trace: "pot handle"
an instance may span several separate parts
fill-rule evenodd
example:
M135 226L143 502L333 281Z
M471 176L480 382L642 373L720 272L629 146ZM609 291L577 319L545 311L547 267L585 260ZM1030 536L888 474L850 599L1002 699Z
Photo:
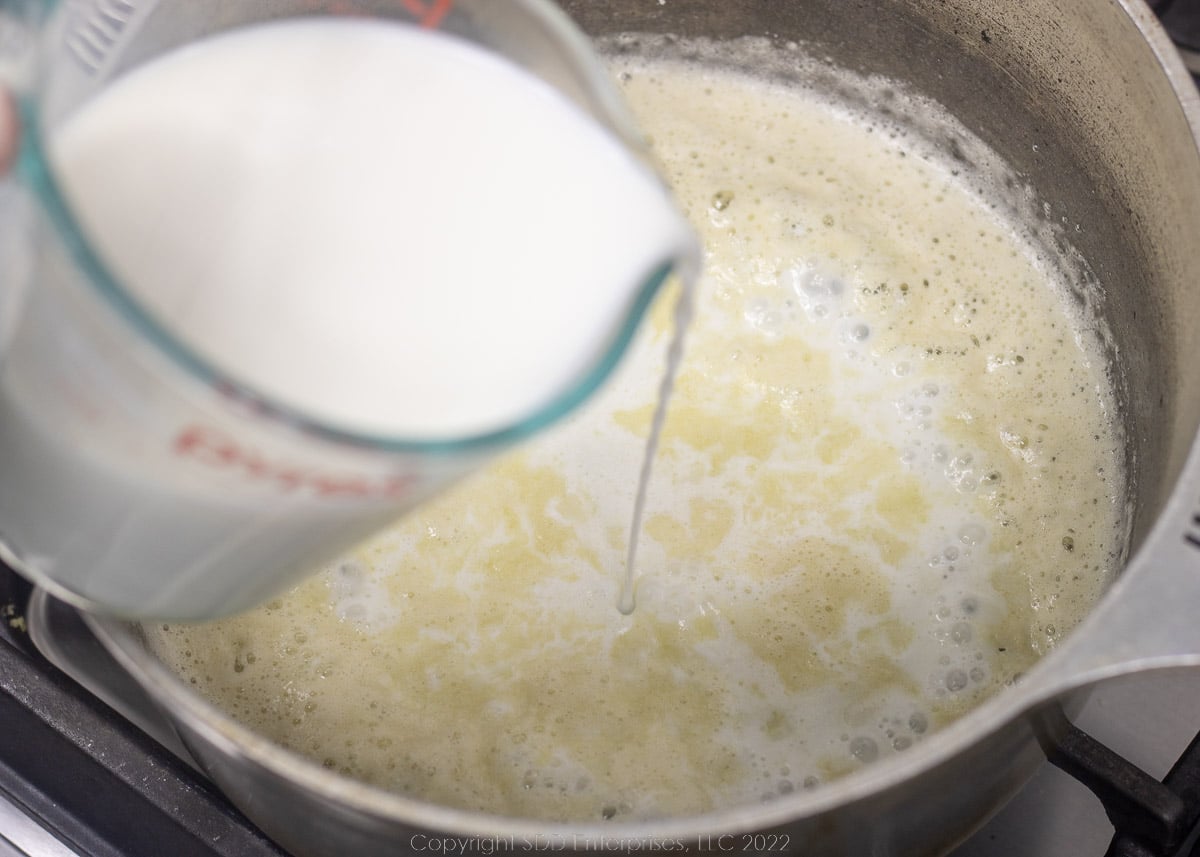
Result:
M1064 692L1125 674L1163 668L1200 666L1200 443L1194 442L1182 474L1153 529L1095 610L1057 651L1033 668L1021 683L1031 703L1046 701Z

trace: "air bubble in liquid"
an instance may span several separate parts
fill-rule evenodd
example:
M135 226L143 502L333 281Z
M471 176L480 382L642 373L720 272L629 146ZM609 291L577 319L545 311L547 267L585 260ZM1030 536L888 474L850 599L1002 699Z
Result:
M761 300L754 302L747 307L743 314L746 321L754 328L767 332L775 332L781 325L780 313L767 301Z
M945 681L946 688L952 692L956 692L960 691L966 687L968 682L968 676L964 671L955 669L947 673Z
M850 743L850 751L853 756L863 763L868 763L874 761L878 756L878 747L875 741L868 737L860 736L853 739Z
M869 326L863 323L855 323L848 328L845 334L846 339L851 342L859 343L864 342L870 337L871 331Z
M826 276L805 265L796 265L784 271L779 280L786 286L790 286L799 299L802 307L815 317L823 317L828 314L830 304L838 301L844 290L843 284L835 277Z

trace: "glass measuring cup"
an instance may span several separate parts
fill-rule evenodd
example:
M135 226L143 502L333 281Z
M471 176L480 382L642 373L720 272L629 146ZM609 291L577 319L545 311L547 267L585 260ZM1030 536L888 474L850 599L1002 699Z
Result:
M84 0L19 6L38 35L32 60L17 80L24 128L18 173L34 202L29 281L0 363L0 557L57 594L86 608L133 616L172 619L209 619L257 604L497 453L543 428L585 400L613 368L682 247L664 248L664 258L629 288L626 312L586 370L528 414L505 426L466 437L409 438L347 430L273 398L189 347L121 284L89 241L62 190L45 146L61 122L123 74L172 49L219 32L284 17L328 15L388 18L416 28L435 28L496 52L552 85L624 144L634 159L646 160L639 137L586 42L554 7L540 0L426 0L218 2L199 4L185 0Z

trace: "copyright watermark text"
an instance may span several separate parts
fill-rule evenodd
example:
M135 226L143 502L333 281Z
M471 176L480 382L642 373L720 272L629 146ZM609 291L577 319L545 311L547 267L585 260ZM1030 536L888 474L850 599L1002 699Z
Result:
M451 857L462 855L482 855L486 857L498 854L581 850L617 853L709 853L725 854L786 852L790 846L790 837L785 834L748 834L706 835L685 838L657 837L629 837L565 834L499 837L455 837L415 834L409 840L410 849L415 853Z

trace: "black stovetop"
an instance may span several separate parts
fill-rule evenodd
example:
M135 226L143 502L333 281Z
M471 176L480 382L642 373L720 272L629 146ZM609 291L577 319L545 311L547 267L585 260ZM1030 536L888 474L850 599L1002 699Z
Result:
M33 646L24 629L24 608L31 587L15 574L0 565L0 715L0 794L79 855L96 857L282 857L282 853L237 812L209 782L46 661ZM9 831L0 829L0 840Z

